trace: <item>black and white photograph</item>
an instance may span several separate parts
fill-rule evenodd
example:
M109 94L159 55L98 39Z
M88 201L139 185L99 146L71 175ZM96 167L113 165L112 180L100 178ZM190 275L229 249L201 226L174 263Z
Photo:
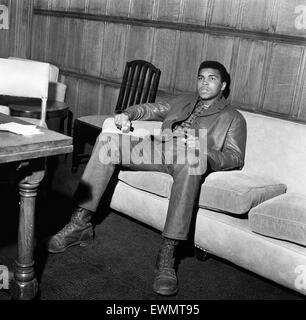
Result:
M99 312L102 319L202 318L206 313L206 301L304 301L306 296L306 0L0 0L0 300L21 301L99 301Z

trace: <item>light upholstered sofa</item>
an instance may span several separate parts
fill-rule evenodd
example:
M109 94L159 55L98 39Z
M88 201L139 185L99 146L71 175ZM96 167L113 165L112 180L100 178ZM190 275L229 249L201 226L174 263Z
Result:
M241 111L247 122L248 133L245 165L242 170L211 173L203 182L196 221L195 246L202 249L282 285L306 295L306 126L304 125L262 115ZM172 180L172 177L164 173L123 171L119 173L117 184L111 202L112 208L159 230L163 230ZM160 122L135 121L133 134L142 135L144 129L160 128ZM103 132L113 131L113 119L106 119L103 126Z

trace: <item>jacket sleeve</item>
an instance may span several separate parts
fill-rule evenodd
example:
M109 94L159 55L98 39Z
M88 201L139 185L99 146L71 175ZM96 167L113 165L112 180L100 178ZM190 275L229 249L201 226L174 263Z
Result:
M233 119L229 128L226 136L224 145L221 151L213 150L208 151L208 160L211 167L214 171L226 170L235 169L242 169L244 162L246 143L246 138L247 134L246 127L246 122L243 116L239 114Z
M135 105L128 107L125 111L124 109L124 113L128 115L130 120L141 120L162 121L165 117L166 115L169 111L171 107L169 103L165 101L158 101L160 102L151 103L147 103Z

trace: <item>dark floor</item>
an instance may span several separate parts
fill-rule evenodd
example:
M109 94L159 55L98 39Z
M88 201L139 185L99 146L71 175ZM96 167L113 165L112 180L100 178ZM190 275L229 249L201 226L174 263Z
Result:
M54 176L49 176L50 185L43 183L37 205L36 226L37 249L35 254L37 274L40 286L40 293L38 299L45 300L161 300L169 300L152 293L153 273L155 258L161 238L160 233L118 213L105 213L99 212L97 216L96 235L95 242L86 248L74 247L61 254L48 254L40 248L41 239L62 227L69 219L71 207L71 197L76 187L79 178L84 166L79 169L78 173L72 174L70 169L71 161L61 156ZM183 249L183 258L180 264L178 273L180 288L178 295L170 300L304 300L303 296L271 282L220 259L212 256L206 261L200 261L195 258L193 248L186 245ZM12 267L16 251L16 241L18 214L18 202L13 186L2 185L2 230L0 236L0 263ZM0 289L0 301L11 299L6 291Z

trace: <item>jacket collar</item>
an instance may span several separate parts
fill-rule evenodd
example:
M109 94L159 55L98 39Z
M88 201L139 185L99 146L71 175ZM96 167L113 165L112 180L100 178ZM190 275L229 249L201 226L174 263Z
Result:
M222 96L221 98L217 100L211 105L209 107L203 114L202 116L205 116L214 114L219 112L224 109L228 104L229 106L229 102ZM200 97L197 98L200 99Z
M195 94L190 100L190 96L189 98L189 103L186 104L181 111L181 113L182 117L177 115L179 114L176 112L166 117L163 122L162 129L171 128L172 124L176 122L179 122L185 120L189 117L197 102L199 98L199 94ZM223 97L221 97L221 98L212 104L200 117L203 117L215 114L219 112L225 108L230 103Z

